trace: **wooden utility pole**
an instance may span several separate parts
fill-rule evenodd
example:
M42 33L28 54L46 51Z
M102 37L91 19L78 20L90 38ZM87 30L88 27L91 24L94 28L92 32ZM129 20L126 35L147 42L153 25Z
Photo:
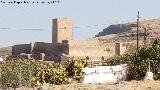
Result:
M139 50L139 17L140 19L139 15L139 11L138 10L137 21L137 50Z
M146 48L146 42L147 34L147 30L144 26L144 45Z

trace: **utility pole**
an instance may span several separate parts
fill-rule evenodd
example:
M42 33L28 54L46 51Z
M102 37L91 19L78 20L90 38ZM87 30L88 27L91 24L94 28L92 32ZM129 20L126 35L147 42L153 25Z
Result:
M144 26L144 45L146 48L146 42L147 34L147 30Z
M137 51L139 51L139 17L140 19L139 15L139 11L138 10L137 21Z

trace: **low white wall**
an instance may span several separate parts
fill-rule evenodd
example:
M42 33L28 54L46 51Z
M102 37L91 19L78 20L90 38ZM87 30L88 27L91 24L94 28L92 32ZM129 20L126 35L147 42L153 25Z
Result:
M126 73L127 65L125 64L121 65L113 66L99 66L95 68L83 68L83 70L85 73L84 77L84 81L82 82L87 83L98 83L111 82L115 82L119 81L126 80Z
M0 58L0 62L4 61L3 60L3 58Z

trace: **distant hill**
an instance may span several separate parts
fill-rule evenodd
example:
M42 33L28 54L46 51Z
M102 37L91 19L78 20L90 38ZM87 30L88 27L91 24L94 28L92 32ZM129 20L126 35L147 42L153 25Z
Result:
M102 32L98 32L100 33L94 36L96 37L103 36L111 34L116 34L126 32L132 29L132 27L136 27L136 24L117 24L115 25L111 25L104 29L103 30Z
M111 34L115 35L115 34L117 35L113 38L117 38L121 39L120 37L126 38L135 39L136 35L137 26L136 22L130 22L132 23L119 24L111 25L104 29L96 35L95 34L95 38L102 38L100 37L104 38L109 35L113 35ZM140 38L144 36L144 32L146 28L147 32L146 34L148 38L158 38L156 37L160 36L160 19L153 19L151 20L146 20L140 21L139 26L139 32Z

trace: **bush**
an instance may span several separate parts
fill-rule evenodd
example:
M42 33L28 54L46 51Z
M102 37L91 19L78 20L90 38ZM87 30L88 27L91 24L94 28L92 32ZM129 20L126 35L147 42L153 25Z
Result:
M103 64L104 65L110 66L122 64L121 58L123 57L119 56L115 55L117 56L112 56L114 57L109 58L106 60L105 61Z
M72 77L70 78L75 77L82 77L84 73L83 73L82 69L87 66L88 66L87 59L78 59L74 60L70 60L66 65L66 70L68 73L68 77Z
M146 74L146 73L149 69L149 64L150 62L150 66L152 73L153 71L154 77L154 79L160 79L160 76L158 72L159 72L160 68L160 43L154 43L154 44L146 46L147 47L140 47L138 52L136 49L126 53L123 55L119 56L115 56L106 60L107 65L113 65L124 64L124 63L128 65L128 73L129 79L134 79L138 80L143 79Z
M55 84L57 85L66 84L68 83L68 79L66 69L64 66L60 65L46 65L48 66L44 65L40 65L42 66L38 67L34 76L34 81L36 82L36 86L42 86L46 84Z
M8 60L1 64L1 79L2 87L13 87L15 88L21 86L19 85L24 86L30 86L30 84L32 81L32 73L30 73L35 71L34 67L36 66L34 62L30 60L24 60L20 59L18 60L12 59L14 60Z
M14 59L8 60L1 64L1 77L2 77L0 81L1 81L3 87L11 87L16 88L22 86L30 86L34 87L46 85L54 85L52 84L58 85L70 83L68 81L68 77L73 77L80 76L80 77L83 75L82 68L86 66L87 64L86 59L82 59L74 60L69 61L67 64L63 65L48 64L36 62L34 60L18 59Z

